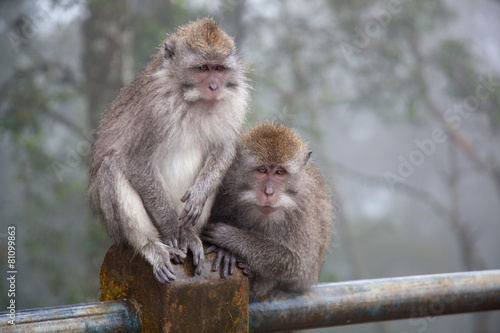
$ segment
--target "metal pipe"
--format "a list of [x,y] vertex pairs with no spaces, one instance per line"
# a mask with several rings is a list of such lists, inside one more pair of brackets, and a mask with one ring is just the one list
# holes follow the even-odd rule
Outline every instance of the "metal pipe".
[[250,332],[270,332],[336,326],[387,320],[406,319],[500,309],[500,270],[416,276],[319,284],[313,287],[311,291],[303,295],[281,294],[250,303]]
[[[366,280],[319,284],[313,287],[311,291],[303,295],[280,294],[272,296],[260,301],[251,302],[249,312],[250,332],[267,332],[337,326],[378,321],[433,316],[500,309],[500,270],[484,271]],[[21,310],[15,313],[15,326],[9,323],[12,318],[9,312],[0,313],[0,332],[54,332],[140,332],[141,326],[136,307],[129,301],[123,300],[37,309]]]
[[[92,332],[140,332],[140,320],[135,306],[128,300],[118,301],[102,302],[53,307],[36,309],[20,310],[15,312],[15,317],[11,317],[9,312],[4,312],[0,313],[0,332]],[[15,326],[8,322],[14,319]]]

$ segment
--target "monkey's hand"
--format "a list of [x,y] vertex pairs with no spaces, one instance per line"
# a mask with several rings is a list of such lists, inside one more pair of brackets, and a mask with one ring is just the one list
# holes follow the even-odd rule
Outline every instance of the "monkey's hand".
[[253,278],[254,274],[251,271],[247,264],[243,262],[239,257],[237,260],[237,265],[242,271],[249,279]]
[[183,211],[179,217],[179,223],[181,228],[185,229],[190,225],[194,226],[201,214],[207,197],[206,196],[195,191],[191,187],[184,195],[181,199],[181,201],[186,203]]
[[222,223],[214,223],[216,224],[211,224],[206,227],[201,237],[206,243],[217,244],[212,246],[207,249],[206,253],[213,252],[219,252],[213,266],[213,271],[217,270],[221,262],[223,263],[221,270],[222,277],[226,277],[226,271],[230,274],[233,274],[235,265],[242,269],[244,274],[251,279],[254,275],[249,266],[242,258],[233,254],[229,251],[223,248],[226,241],[233,239],[233,234],[239,230],[232,226]]
[[[182,253],[186,254],[189,249],[193,255],[193,263],[196,268],[194,273],[197,275],[201,275],[201,270],[203,265],[204,259],[203,245],[198,235],[190,228],[181,231],[179,241],[179,248]],[[180,261],[183,263],[183,260]]]
[[219,265],[221,268],[221,277],[225,279],[227,275],[232,275],[235,269],[238,258],[232,253],[227,250],[218,247],[212,244],[205,252],[205,254],[213,253],[217,252],[217,256],[212,268],[212,271],[216,272],[219,268]]

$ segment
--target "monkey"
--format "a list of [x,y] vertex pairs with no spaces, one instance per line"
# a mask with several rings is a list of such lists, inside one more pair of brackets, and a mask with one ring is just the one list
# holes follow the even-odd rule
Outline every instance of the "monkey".
[[204,253],[219,252],[213,266],[214,272],[221,268],[222,278],[233,272],[237,264],[249,278],[251,300],[261,298],[274,290],[302,293],[308,290],[312,284],[317,282],[329,241],[334,219],[334,206],[324,176],[313,162],[306,142],[292,129],[280,123],[263,122],[242,135],[234,162],[229,169],[218,192],[208,224],[202,235],[202,239],[206,242],[212,244]]
[[117,243],[130,246],[150,263],[158,282],[172,282],[175,278],[172,262],[182,264],[188,250],[192,252],[196,275],[200,275],[204,256],[200,233],[207,221],[215,198],[216,190],[233,159],[246,116],[250,88],[245,73],[244,64],[238,54],[234,41],[210,18],[203,18],[180,27],[163,42],[152,59],[131,83],[121,89],[116,98],[105,111],[97,128],[91,152],[88,192],[91,206],[110,237]]

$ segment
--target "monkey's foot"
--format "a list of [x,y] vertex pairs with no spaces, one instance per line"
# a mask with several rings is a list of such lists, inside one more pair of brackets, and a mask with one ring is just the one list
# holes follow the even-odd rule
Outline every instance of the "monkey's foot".
[[180,235],[179,244],[179,250],[186,254],[188,250],[192,252],[193,256],[193,263],[196,268],[194,273],[197,275],[201,275],[201,272],[204,260],[204,255],[203,246],[199,236],[194,233],[191,229],[187,229],[182,231]]
[[183,264],[187,254],[187,252],[180,249],[179,250],[178,234],[174,237],[176,238],[168,237],[163,237],[162,241],[167,247],[170,254],[170,260],[174,262],[176,264]]
[[146,260],[151,264],[153,268],[153,272],[158,281],[162,283],[167,282],[169,283],[175,280],[175,274],[172,265],[170,261],[171,253],[181,256],[180,255],[186,256],[182,252],[177,249],[168,246],[162,243],[158,242],[151,242],[142,248],[142,253]]

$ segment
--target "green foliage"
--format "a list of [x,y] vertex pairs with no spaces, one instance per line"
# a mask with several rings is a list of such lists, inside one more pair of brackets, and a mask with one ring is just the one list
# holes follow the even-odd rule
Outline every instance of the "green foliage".
[[19,142],[24,135],[37,135],[40,131],[40,124],[38,114],[47,110],[48,108],[46,97],[43,93],[41,88],[35,83],[35,71],[31,69],[21,69],[16,71],[12,78],[3,83],[1,91],[3,103],[0,106],[0,127],[13,136],[16,142]]

